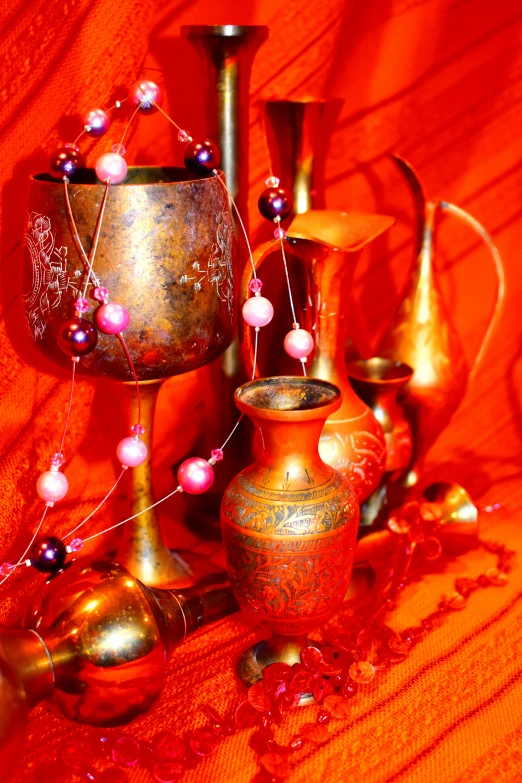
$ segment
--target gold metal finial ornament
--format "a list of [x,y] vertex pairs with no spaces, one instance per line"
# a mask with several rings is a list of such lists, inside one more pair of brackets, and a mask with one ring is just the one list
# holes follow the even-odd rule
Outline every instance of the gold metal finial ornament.
[[60,574],[49,578],[36,595],[27,613],[23,630],[12,631],[0,628],[0,760],[4,762],[16,756],[23,743],[24,728],[29,710],[42,700],[47,700],[52,711],[77,722],[100,726],[119,725],[127,722],[148,709],[162,692],[168,659],[173,649],[188,636],[203,625],[237,611],[238,607],[229,587],[219,588],[200,594],[192,594],[148,588],[136,579],[123,567],[105,556],[90,555],[73,560]]

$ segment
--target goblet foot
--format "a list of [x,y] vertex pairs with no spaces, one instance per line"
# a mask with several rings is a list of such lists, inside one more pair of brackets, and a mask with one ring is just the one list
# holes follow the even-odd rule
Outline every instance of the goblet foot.
[[[286,663],[291,666],[301,662],[301,653],[304,648],[309,647],[321,648],[318,642],[310,641],[305,635],[295,636],[282,636],[274,634],[267,639],[259,641],[243,652],[238,661],[237,668],[240,679],[248,686],[252,685],[262,679],[264,668],[275,663]],[[314,703],[314,699],[311,693],[303,693],[298,706]]]

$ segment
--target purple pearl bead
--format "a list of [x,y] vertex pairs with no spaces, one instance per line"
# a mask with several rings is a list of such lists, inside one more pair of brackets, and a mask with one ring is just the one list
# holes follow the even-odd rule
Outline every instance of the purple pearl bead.
[[61,179],[65,176],[70,177],[75,173],[78,168],[85,168],[85,163],[78,147],[74,145],[67,145],[56,150],[51,156],[49,162],[49,172],[53,178]]
[[258,205],[259,210],[262,216],[271,221],[278,217],[282,220],[289,216],[293,209],[293,199],[290,191],[283,188],[268,188],[261,193],[259,198]]
[[157,106],[161,106],[163,102],[163,93],[160,87],[155,83],[149,80],[144,79],[133,84],[129,90],[129,102],[134,106],[139,107],[139,112],[147,114],[151,114],[157,111]]
[[57,333],[57,338],[59,346],[66,355],[73,357],[79,357],[84,356],[93,351],[96,346],[98,338],[98,333],[90,321],[80,317],[75,317],[62,324]]
[[103,136],[108,131],[110,124],[110,119],[108,114],[101,109],[93,109],[83,116],[83,123],[87,133],[91,136],[97,138]]
[[36,541],[31,548],[30,555],[31,564],[39,571],[45,573],[53,573],[60,570],[64,565],[66,558],[66,547],[60,539],[50,536]]
[[208,174],[218,167],[220,162],[220,151],[216,144],[210,139],[204,140],[195,140],[189,143],[185,151],[184,158],[185,165],[189,171],[195,174],[202,175]]

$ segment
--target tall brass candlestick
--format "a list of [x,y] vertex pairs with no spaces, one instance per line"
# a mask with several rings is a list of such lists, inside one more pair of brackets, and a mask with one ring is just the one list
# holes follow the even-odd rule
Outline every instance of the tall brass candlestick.
[[238,205],[243,220],[247,225],[248,162],[249,86],[251,69],[256,53],[269,34],[267,26],[208,25],[187,25],[181,27],[181,34],[194,45],[202,57],[208,89],[206,104],[208,108],[209,132],[219,145],[221,154],[221,166],[225,174],[228,187]]

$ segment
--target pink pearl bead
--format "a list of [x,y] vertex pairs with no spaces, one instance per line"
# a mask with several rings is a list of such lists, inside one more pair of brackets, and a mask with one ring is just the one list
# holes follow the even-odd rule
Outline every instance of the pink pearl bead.
[[96,175],[100,181],[105,182],[109,179],[111,184],[115,185],[123,182],[127,175],[128,167],[124,158],[116,153],[110,152],[102,155],[97,161],[95,169]]
[[41,499],[48,503],[53,503],[64,498],[68,491],[68,480],[64,474],[56,470],[50,470],[42,473],[37,480],[36,488],[37,492]]
[[306,358],[312,351],[314,347],[314,341],[312,335],[307,331],[303,329],[294,329],[286,335],[284,342],[284,350],[292,357],[298,359]]
[[118,444],[116,451],[118,460],[119,460],[123,467],[136,467],[142,464],[147,459],[148,451],[146,444],[140,440],[130,436],[121,440]]
[[135,106],[139,106],[140,112],[150,114],[158,110],[154,104],[161,106],[163,102],[163,94],[161,88],[155,83],[149,80],[143,79],[131,86],[129,90],[129,102]]
[[246,300],[243,306],[242,311],[243,317],[247,324],[253,327],[262,327],[267,325],[272,320],[274,313],[274,309],[272,304],[267,298],[260,296],[254,296]]
[[128,327],[130,318],[128,311],[124,306],[115,302],[104,304],[95,311],[95,321],[97,329],[105,334],[118,334],[124,331]]
[[108,114],[101,109],[94,109],[83,116],[83,122],[86,132],[93,137],[100,137],[106,133],[110,125],[110,119]]
[[214,479],[214,470],[207,460],[198,457],[194,457],[186,460],[182,463],[178,471],[177,476],[178,481],[183,490],[191,494],[200,494],[205,492],[212,486]]

